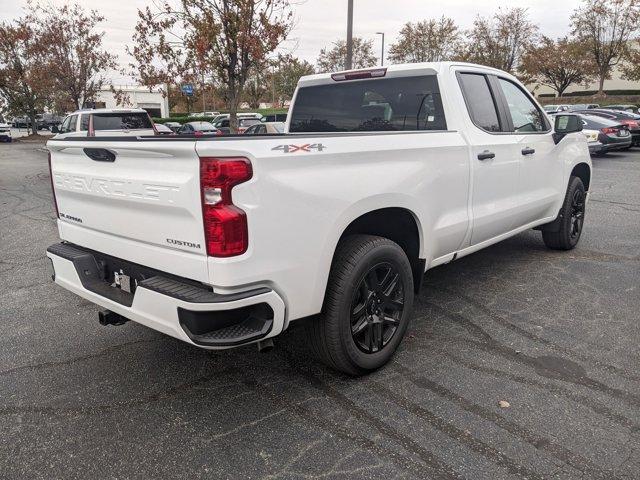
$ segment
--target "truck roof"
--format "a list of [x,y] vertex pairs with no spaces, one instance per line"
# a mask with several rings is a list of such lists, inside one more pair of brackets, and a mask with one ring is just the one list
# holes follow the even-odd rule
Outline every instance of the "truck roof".
[[71,114],[94,113],[146,113],[146,110],[139,108],[98,108],[94,109],[79,109]]
[[[464,66],[476,68],[485,71],[497,73],[504,75],[507,73],[494,68],[472,63],[446,61],[448,62],[431,62],[415,63],[397,64],[385,66],[377,66],[373,67],[310,75],[301,77],[298,84],[301,87],[306,86],[327,84],[335,81],[333,77],[343,73],[352,73],[372,71],[386,71],[385,77],[397,77],[406,74],[416,75],[420,73],[430,75],[441,73],[452,66]],[[381,76],[373,78],[383,78]]]

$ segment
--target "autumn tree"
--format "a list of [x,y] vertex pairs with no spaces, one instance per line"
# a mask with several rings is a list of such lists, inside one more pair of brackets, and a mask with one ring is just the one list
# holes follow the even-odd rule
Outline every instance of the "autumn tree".
[[400,32],[397,42],[391,45],[389,51],[389,61],[399,63],[433,62],[453,59],[458,56],[461,44],[461,33],[453,19],[443,16],[438,20],[432,19],[414,23],[410,22],[404,25]]
[[204,0],[197,2],[186,0],[174,1],[162,0],[153,9],[149,7],[138,11],[139,17],[133,38],[133,48],[129,50],[135,60],[133,66],[137,77],[143,85],[154,86],[163,83],[176,83],[182,81],[196,81],[201,77],[216,78],[221,85],[230,114],[230,125],[234,132],[237,128],[237,112],[245,86],[253,69],[285,39],[291,27],[292,14],[288,0]]
[[557,92],[558,96],[562,96],[565,91],[570,85],[587,81],[594,75],[595,67],[584,45],[580,42],[570,40],[566,37],[554,41],[553,39],[543,36],[539,44],[523,55],[519,71],[530,80],[550,87]]
[[[317,68],[319,72],[329,72],[345,70],[346,48],[346,41],[340,40],[333,43],[332,48],[323,48],[317,60]],[[376,65],[377,59],[373,52],[373,42],[370,40],[365,40],[358,37],[353,37],[353,54],[352,67],[355,69],[371,67]]]
[[630,42],[622,64],[621,63],[622,78],[633,81],[640,81],[640,39],[637,39]]
[[604,96],[604,81],[609,78],[614,67],[620,63],[627,51],[629,42],[632,36],[638,29],[640,22],[640,0],[584,0],[583,5],[575,10],[572,16],[573,35],[586,46],[597,68],[598,79],[599,83],[598,94]]
[[466,41],[463,56],[464,60],[492,67],[511,72],[515,71],[524,52],[534,44],[538,35],[538,27],[529,21],[527,9],[523,8],[511,8],[505,10],[499,9],[492,17],[488,18],[479,16],[474,20],[472,28],[466,32]]
[[29,1],[27,21],[38,29],[43,37],[42,48],[49,64],[49,74],[54,81],[57,93],[68,98],[76,109],[82,108],[86,102],[94,101],[97,94],[106,84],[105,72],[117,68],[117,57],[103,48],[103,33],[96,30],[99,23],[105,20],[95,9],[87,12],[78,4],[68,4],[58,7],[48,4],[35,4]]
[[36,113],[43,111],[44,107],[49,104],[52,92],[51,77],[48,65],[42,51],[43,35],[25,19],[21,18],[12,24],[0,23],[0,80],[0,92],[9,113],[15,115],[27,115],[30,120],[32,134],[37,135]]

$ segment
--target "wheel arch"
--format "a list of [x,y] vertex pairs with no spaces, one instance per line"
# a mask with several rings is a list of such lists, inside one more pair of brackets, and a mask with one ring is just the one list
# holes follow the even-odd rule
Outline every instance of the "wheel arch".
[[586,163],[582,162],[575,165],[571,172],[570,177],[575,176],[581,179],[586,190],[588,191],[589,189],[591,178],[591,167]]
[[366,212],[351,221],[342,232],[335,247],[347,236],[357,234],[365,234],[378,236],[386,238],[396,243],[405,251],[412,268],[414,284],[414,290],[418,293],[425,270],[426,259],[421,258],[422,246],[422,232],[418,218],[412,210],[404,207],[385,207]]

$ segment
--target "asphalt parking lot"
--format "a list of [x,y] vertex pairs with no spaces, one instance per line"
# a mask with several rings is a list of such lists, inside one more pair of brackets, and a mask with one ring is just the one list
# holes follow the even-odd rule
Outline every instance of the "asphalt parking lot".
[[308,357],[299,328],[282,335],[271,352],[259,354],[254,346],[220,353],[205,352],[131,322],[119,327],[102,327],[97,323],[97,307],[51,283],[43,251],[57,240],[46,156],[38,144],[18,142],[0,146],[0,479],[135,478],[331,478],[458,478],[481,479],[522,478],[640,479],[640,150],[597,158],[584,234],[578,249],[568,253],[546,250],[538,232],[528,232],[428,273],[416,304],[414,322],[399,352],[389,366],[365,378],[353,379],[334,373]]

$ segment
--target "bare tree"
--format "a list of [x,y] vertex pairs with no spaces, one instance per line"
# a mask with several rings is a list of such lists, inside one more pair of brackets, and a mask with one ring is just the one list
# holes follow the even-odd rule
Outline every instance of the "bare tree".
[[499,9],[491,19],[479,16],[474,20],[473,28],[466,32],[467,39],[463,58],[469,61],[511,72],[515,71],[524,52],[536,41],[538,34],[538,27],[529,21],[527,8],[513,8],[505,10]]
[[48,57],[49,73],[54,80],[57,93],[67,97],[77,109],[82,108],[86,102],[94,100],[97,94],[106,83],[105,72],[117,68],[117,56],[103,49],[102,45],[104,32],[96,32],[96,26],[105,19],[95,9],[87,12],[78,4],[60,6],[35,4],[29,1],[27,21],[41,32],[43,53]]
[[[317,60],[317,68],[319,72],[329,72],[345,70],[346,48],[346,41],[340,40],[333,43],[332,49],[323,48]],[[353,49],[352,68],[357,69],[375,66],[377,59],[373,52],[373,42],[370,40],[366,41],[361,38],[353,37]]]
[[519,73],[525,75],[527,79],[550,87],[557,92],[558,96],[562,96],[564,92],[570,85],[585,82],[595,75],[595,66],[584,44],[577,41],[572,41],[565,37],[555,41],[550,38],[543,36],[539,44],[528,51],[522,58]]
[[12,24],[4,23],[0,24],[0,80],[0,94],[3,98],[7,109],[11,114],[18,115],[26,114],[29,118],[32,134],[37,135],[37,127],[36,116],[50,101],[52,92],[51,77],[46,59],[42,49],[43,37],[40,32],[25,19],[21,18]]
[[461,33],[453,19],[443,16],[438,20],[432,19],[414,23],[408,22],[401,30],[397,42],[391,45],[389,52],[389,58],[392,62],[401,63],[430,62],[449,60],[456,58],[460,54],[461,40]]
[[574,11],[572,18],[573,35],[586,45],[597,67],[599,84],[598,95],[604,95],[604,81],[610,77],[612,69],[619,64],[626,52],[630,38],[638,29],[640,18],[640,0],[583,0],[583,5]]
[[179,0],[177,8],[174,2],[164,0],[158,8],[141,10],[133,38],[134,46],[130,51],[135,60],[133,66],[139,80],[145,85],[151,86],[182,81],[196,81],[204,76],[216,78],[221,85],[230,114],[230,125],[234,132],[237,128],[237,112],[246,83],[253,69],[285,39],[290,30],[292,14],[288,0],[202,0],[198,2]]

